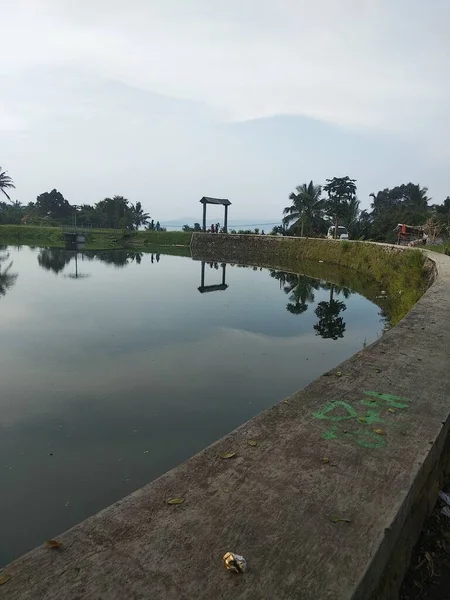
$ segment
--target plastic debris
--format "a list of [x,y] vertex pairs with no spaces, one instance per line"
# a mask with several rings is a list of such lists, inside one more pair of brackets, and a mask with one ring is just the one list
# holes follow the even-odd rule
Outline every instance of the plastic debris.
[[446,493],[442,491],[439,491],[439,495],[438,493],[439,498],[449,506],[450,506],[450,494]]
[[227,569],[238,574],[243,573],[247,570],[247,562],[243,556],[231,552],[227,552],[223,557],[224,564]]

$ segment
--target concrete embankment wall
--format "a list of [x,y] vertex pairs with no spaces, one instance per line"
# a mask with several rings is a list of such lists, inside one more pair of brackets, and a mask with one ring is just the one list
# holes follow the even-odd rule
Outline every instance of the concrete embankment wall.
[[378,282],[379,288],[387,291],[387,299],[384,305],[392,323],[397,324],[420,298],[433,279],[433,270],[430,261],[423,270],[424,257],[419,250],[412,251],[404,247],[390,245],[358,242],[338,241],[316,238],[297,238],[276,236],[193,234],[191,244],[192,257],[196,260],[210,260],[271,267],[299,273],[303,261],[310,262],[324,261],[325,265],[333,265],[350,269],[359,274],[360,278]]
[[[381,339],[312,384],[248,422],[197,455],[145,487],[58,537],[64,546],[56,552],[40,547],[6,567],[11,580],[0,588],[0,599],[99,599],[206,600],[225,599],[268,600],[362,600],[395,598],[412,546],[435,499],[447,461],[450,404],[448,299],[450,295],[450,259],[434,254],[437,278],[407,316]],[[226,551],[240,552],[248,560],[249,572],[238,576],[225,570],[221,558]],[[176,496],[186,499],[182,505],[170,506],[166,499]],[[230,459],[221,458],[224,452],[237,453]],[[236,257],[236,262],[251,262],[250,258]]]

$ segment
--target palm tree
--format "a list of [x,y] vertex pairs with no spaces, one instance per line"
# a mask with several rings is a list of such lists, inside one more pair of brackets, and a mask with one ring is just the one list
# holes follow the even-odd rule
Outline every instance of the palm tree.
[[8,194],[5,190],[11,188],[11,189],[15,188],[15,186],[10,176],[8,176],[6,171],[2,171],[2,167],[0,165],[0,191],[5,195],[8,200],[10,200],[10,196]]
[[300,225],[300,234],[303,238],[305,228],[305,224],[310,229],[315,220],[321,217],[324,210],[324,202],[321,198],[322,189],[320,185],[314,185],[313,180],[308,184],[305,183],[296,187],[296,193],[291,193],[288,199],[292,200],[292,205],[287,207],[283,211],[283,222],[286,226],[291,224],[291,229],[297,229]]
[[145,226],[149,223],[150,219],[150,215],[143,210],[142,207],[141,202],[137,201],[135,206],[132,207],[133,213],[133,224],[137,231],[141,225]]

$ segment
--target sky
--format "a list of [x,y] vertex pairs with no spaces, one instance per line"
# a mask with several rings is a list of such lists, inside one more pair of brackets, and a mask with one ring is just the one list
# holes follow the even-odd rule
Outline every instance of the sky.
[[[17,185],[12,197],[25,203],[56,187],[73,204],[94,203],[115,193],[140,202],[155,220],[201,219],[200,198],[205,195],[231,199],[230,218],[243,224],[279,218],[295,186],[311,180],[320,185],[328,178],[348,175],[356,179],[362,208],[370,206],[369,193],[411,181],[427,187],[434,202],[441,203],[450,192],[450,109],[450,36],[450,2],[444,0],[236,0],[19,0],[2,5],[2,33],[0,37],[0,163]],[[221,217],[220,211],[213,207],[210,218]]]

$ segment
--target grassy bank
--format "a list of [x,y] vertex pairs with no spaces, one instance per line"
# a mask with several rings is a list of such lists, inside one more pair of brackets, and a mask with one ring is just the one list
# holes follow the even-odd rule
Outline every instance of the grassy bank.
[[444,253],[442,254],[450,253],[450,244],[448,241],[447,243],[438,245],[428,245],[426,246],[427,250],[430,250],[435,252]]
[[364,278],[376,282],[380,296],[379,300],[393,325],[397,324],[409,311],[428,287],[431,273],[430,264],[419,250],[409,249],[404,250],[360,242],[353,242],[298,238],[284,238],[268,236],[213,235],[195,234],[192,243],[193,258],[204,258],[272,267],[297,272],[301,267],[302,261],[322,261],[328,265],[339,265],[350,269],[358,273]]
[[[167,232],[149,231],[125,232],[121,230],[94,229],[89,232],[85,246],[86,249],[98,250],[131,247],[144,250],[150,246],[167,252],[169,247],[180,247],[189,248],[192,234],[183,232]],[[64,247],[65,243],[62,229],[54,227],[48,227],[17,225],[0,225],[0,244],[7,245],[14,245],[19,244],[50,247]]]

